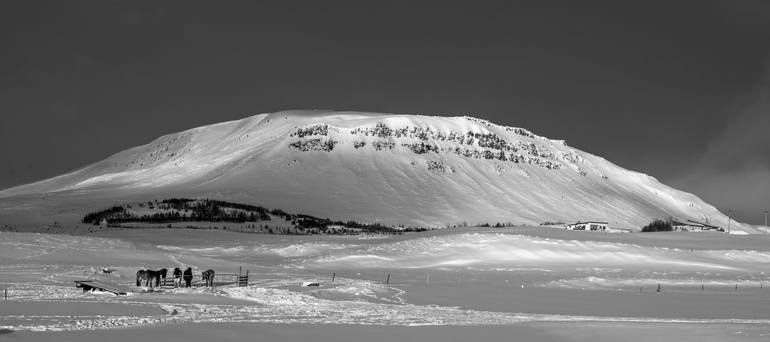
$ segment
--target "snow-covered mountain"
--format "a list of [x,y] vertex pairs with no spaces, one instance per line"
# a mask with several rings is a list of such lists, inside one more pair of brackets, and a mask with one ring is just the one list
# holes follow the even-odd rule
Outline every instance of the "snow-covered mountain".
[[[435,226],[505,222],[528,224],[590,220],[608,221],[612,227],[637,229],[654,218],[671,216],[727,227],[728,217],[694,195],[671,188],[646,175],[624,169],[604,159],[568,146],[564,141],[547,139],[522,128],[507,127],[471,117],[445,117],[326,111],[284,111],[201,127],[160,137],[151,143],[126,150],[77,171],[39,182],[0,191],[0,220],[35,215],[79,216],[86,211],[105,207],[119,202],[167,197],[205,197],[249,203],[325,217],[408,225]],[[750,227],[732,222],[732,227],[752,231]]]

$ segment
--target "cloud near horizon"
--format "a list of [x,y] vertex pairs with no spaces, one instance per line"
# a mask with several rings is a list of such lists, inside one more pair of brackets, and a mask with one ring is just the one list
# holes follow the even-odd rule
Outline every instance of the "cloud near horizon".
[[721,133],[709,146],[690,172],[673,181],[674,186],[692,191],[725,213],[732,209],[733,216],[740,221],[755,224],[764,224],[763,212],[770,209],[770,61],[767,61],[763,78],[753,92],[733,108],[726,126]]

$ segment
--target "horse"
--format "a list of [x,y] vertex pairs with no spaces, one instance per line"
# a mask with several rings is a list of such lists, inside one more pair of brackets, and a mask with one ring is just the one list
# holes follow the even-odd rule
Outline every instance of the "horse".
[[205,286],[209,287],[209,286],[213,287],[214,278],[215,274],[214,270],[210,269],[203,272],[202,273],[202,278],[205,283]]
[[147,286],[152,288],[153,287],[152,282],[154,278],[155,281],[155,287],[159,286],[162,273],[162,270],[146,270],[147,278]]
[[183,278],[186,284],[186,287],[190,287],[193,277],[192,267],[188,267],[183,273]]
[[173,271],[174,285],[175,287],[179,287],[181,286],[182,278],[182,271],[180,268],[176,267]]
[[148,279],[147,271],[145,270],[138,270],[136,274],[136,286],[141,286],[141,284],[144,280],[146,282]]
[[164,280],[168,277],[167,276],[168,270],[166,268],[162,268],[164,269],[159,270],[160,275],[159,280],[160,281],[161,279]]

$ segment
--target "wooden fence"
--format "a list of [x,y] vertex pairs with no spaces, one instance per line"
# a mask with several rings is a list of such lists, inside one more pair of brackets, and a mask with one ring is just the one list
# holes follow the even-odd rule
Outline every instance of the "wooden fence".
[[245,275],[239,275],[238,278],[238,285],[239,287],[243,287],[248,286],[248,275],[249,271],[247,269]]
[[215,273],[215,279],[226,279],[229,281],[225,281],[224,284],[234,284],[239,287],[243,287],[248,286],[249,270],[246,270],[244,274],[242,267],[239,267],[238,273]]
[[[238,273],[221,273],[215,271],[215,275],[214,279],[215,281],[214,285],[225,285],[234,284],[240,287],[248,286],[249,270],[243,272],[242,267],[239,267]],[[177,286],[173,277],[168,277],[161,280],[160,287],[163,288],[174,288]],[[201,286],[203,282],[198,274],[194,279],[192,283],[193,286]],[[186,282],[182,281],[179,287],[184,287]]]
[[[176,287],[175,278],[171,277],[167,277],[167,278],[162,279],[160,285],[161,288],[172,288]],[[184,281],[183,282],[182,280],[181,285],[184,286]]]

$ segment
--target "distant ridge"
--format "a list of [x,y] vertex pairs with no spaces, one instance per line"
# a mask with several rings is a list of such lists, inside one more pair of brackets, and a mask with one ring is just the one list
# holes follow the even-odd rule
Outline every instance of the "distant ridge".
[[[215,199],[256,204],[329,218],[430,227],[502,222],[533,225],[544,222],[607,221],[611,227],[638,229],[655,218],[677,217],[727,227],[728,217],[694,195],[671,188],[646,175],[624,169],[604,159],[568,146],[564,141],[547,139],[522,128],[500,126],[485,120],[465,116],[449,117],[333,111],[283,111],[205,126],[163,136],[145,145],[128,149],[79,170],[46,180],[0,191],[0,221],[17,222],[54,219],[75,221],[85,213],[118,203],[147,198],[186,197]],[[733,222],[733,229],[757,233],[752,227]]]

